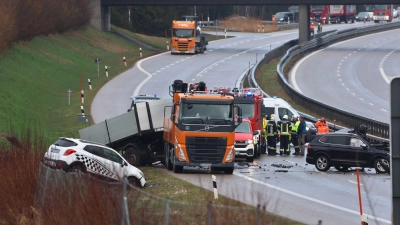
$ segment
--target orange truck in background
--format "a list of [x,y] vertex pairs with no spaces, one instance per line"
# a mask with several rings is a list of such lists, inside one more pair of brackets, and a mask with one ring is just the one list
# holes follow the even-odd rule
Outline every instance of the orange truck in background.
[[171,47],[171,54],[184,53],[194,54],[199,53],[203,53],[206,51],[206,47],[208,43],[203,35],[201,35],[201,28],[197,25],[198,16],[184,16],[185,21],[178,21],[176,20],[172,21]]
[[[210,167],[212,171],[222,171],[228,174],[232,174],[234,170],[235,148],[234,150],[235,136],[235,129],[242,121],[242,115],[241,108],[236,106],[233,95],[229,93],[221,93],[209,92],[204,82],[200,82],[201,85],[196,85],[190,86],[180,80],[175,80],[170,91],[173,97],[173,103],[172,107],[168,106],[164,107],[164,145],[165,165],[167,169],[172,170],[176,173],[182,173],[184,166],[191,166]],[[190,87],[196,87],[194,90]]]

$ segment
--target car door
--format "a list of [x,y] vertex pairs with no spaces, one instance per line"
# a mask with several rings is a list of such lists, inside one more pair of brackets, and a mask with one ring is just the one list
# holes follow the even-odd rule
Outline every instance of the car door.
[[106,164],[108,168],[112,173],[109,174],[109,177],[113,179],[120,180],[123,178],[124,174],[125,165],[123,165],[123,160],[120,155],[113,150],[112,149],[104,148],[104,155],[107,161],[107,164]]
[[104,159],[104,152],[103,148],[98,146],[92,145],[87,145],[82,149],[91,154],[75,154],[77,155],[77,159],[85,164],[87,171],[98,175],[104,176],[108,173],[106,163]]
[[329,135],[329,137],[326,144],[328,145],[329,153],[330,159],[331,157],[331,162],[336,165],[346,165],[349,163],[347,159],[349,157],[348,155],[349,147],[350,149],[349,142],[349,137],[345,135]]
[[[349,160],[351,160],[353,165],[356,166],[366,166],[369,160],[369,145],[366,144],[361,138],[354,136],[350,138],[350,147],[348,155],[349,156]],[[361,147],[364,146],[366,147]]]

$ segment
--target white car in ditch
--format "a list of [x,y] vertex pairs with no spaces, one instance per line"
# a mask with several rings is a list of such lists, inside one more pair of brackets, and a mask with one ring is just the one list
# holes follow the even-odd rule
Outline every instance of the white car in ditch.
[[61,138],[50,146],[47,152],[45,153],[43,162],[47,166],[58,169],[64,170],[65,172],[77,174],[81,172],[86,173],[90,173],[105,178],[115,180],[122,180],[125,176],[132,185],[140,187],[144,187],[146,183],[143,172],[137,168],[131,165],[116,151],[104,145],[79,139],[67,138]]

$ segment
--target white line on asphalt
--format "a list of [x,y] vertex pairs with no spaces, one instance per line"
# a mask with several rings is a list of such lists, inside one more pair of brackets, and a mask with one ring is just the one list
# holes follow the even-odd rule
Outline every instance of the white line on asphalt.
[[351,93],[355,96],[357,94],[353,93]]
[[387,110],[383,109],[380,110],[387,112]]
[[296,163],[288,160],[282,160],[293,164],[294,164]]
[[342,79],[339,79],[339,81],[342,81]]
[[361,97],[360,100],[364,101],[363,97],[362,99]]
[[348,90],[349,92],[349,88],[345,88]]
[[390,82],[389,78],[387,77],[383,69],[383,68],[380,67],[379,70],[381,75],[385,81],[389,84]]
[[[358,183],[350,180],[346,180],[351,183],[357,184]],[[360,185],[363,185],[361,182]]]
[[368,103],[372,106],[374,105],[372,103]]
[[[235,172],[234,175],[262,185],[282,192],[301,198],[307,200],[327,206],[333,208],[346,212],[358,215],[360,214],[359,211],[352,210],[347,208],[343,207],[330,203],[303,195],[283,188],[261,181],[255,179],[247,176],[245,175],[239,174]],[[391,221],[381,218],[370,215],[368,215],[368,218],[389,224],[391,224]],[[366,215],[368,214],[363,214]]]

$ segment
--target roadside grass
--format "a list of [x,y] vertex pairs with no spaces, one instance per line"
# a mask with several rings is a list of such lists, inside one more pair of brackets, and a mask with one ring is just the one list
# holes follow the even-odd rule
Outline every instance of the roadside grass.
[[[0,97],[3,101],[0,105],[0,132],[5,139],[10,134],[16,137],[18,141],[11,144],[4,139],[0,139],[0,159],[1,163],[0,178],[0,224],[43,224],[48,223],[59,224],[63,223],[84,224],[89,221],[95,224],[108,224],[104,216],[99,216],[98,212],[104,212],[104,198],[94,186],[91,190],[92,198],[74,199],[74,207],[52,207],[43,214],[33,207],[36,189],[39,163],[49,145],[61,136],[78,137],[78,130],[89,124],[77,123],[77,116],[80,112],[80,105],[84,106],[85,114],[90,114],[90,105],[97,91],[108,81],[133,65],[139,58],[138,47],[109,33],[101,32],[89,25],[88,29],[70,33],[36,37],[32,41],[16,43],[7,51],[0,55],[0,76],[2,77]],[[216,204],[221,205],[246,207],[255,212],[255,208],[221,196],[216,202],[212,198],[212,192],[208,191],[166,174],[163,170],[147,167],[142,167],[148,181],[159,184],[158,188],[144,189],[155,195],[181,201],[205,203],[211,201]],[[300,224],[265,212],[268,217],[264,221],[273,221],[267,224]],[[83,77],[82,86],[85,93],[85,104],[80,104],[80,96],[81,74]],[[60,203],[69,198],[68,193],[60,192],[60,199],[54,199],[54,204]],[[101,59],[99,77],[97,73],[97,66],[94,61],[97,57]],[[127,60],[128,68],[123,65],[121,47]],[[17,129],[31,124],[35,129],[19,130]],[[68,105],[68,89],[72,89],[71,98],[71,105]],[[108,65],[109,77],[105,77],[104,66]],[[143,51],[144,57],[152,55],[156,53]],[[184,187],[184,191],[173,192],[177,187]],[[88,87],[87,79],[91,79],[92,91]],[[231,217],[230,211],[221,216]],[[242,214],[238,213],[235,218],[239,218]],[[162,44],[166,40],[159,39]],[[78,198],[82,195],[73,195]]]
[[[77,115],[81,114],[80,105],[84,106],[85,114],[90,114],[90,105],[97,91],[108,81],[133,65],[139,58],[138,47],[109,33],[99,31],[90,25],[86,30],[62,34],[36,37],[31,41],[14,44],[12,48],[0,55],[0,76],[2,80],[0,84],[2,104],[0,104],[0,132],[5,132],[7,127],[22,127],[26,124],[34,122],[43,128],[46,140],[54,140],[61,136],[78,137],[78,130],[89,125],[85,123],[77,123]],[[81,75],[82,77],[82,87],[84,91],[84,105],[80,101],[80,97]],[[122,53],[126,58],[128,67],[123,66]],[[98,73],[95,58],[101,59]],[[109,78],[105,77],[105,66],[108,66]],[[144,51],[143,58],[155,53]],[[68,89],[72,90],[69,105],[68,104]],[[91,79],[92,90],[89,90],[88,79]]]
[[[158,49],[163,52],[165,52],[167,51],[166,42],[166,38],[164,37],[159,37],[144,35],[146,34],[133,33],[125,29],[112,25],[111,28],[114,32],[115,31],[122,33],[139,41],[145,44],[153,47]],[[168,39],[170,45],[170,36],[169,38],[170,33],[168,33]],[[147,49],[143,49],[143,51],[148,51]]]

